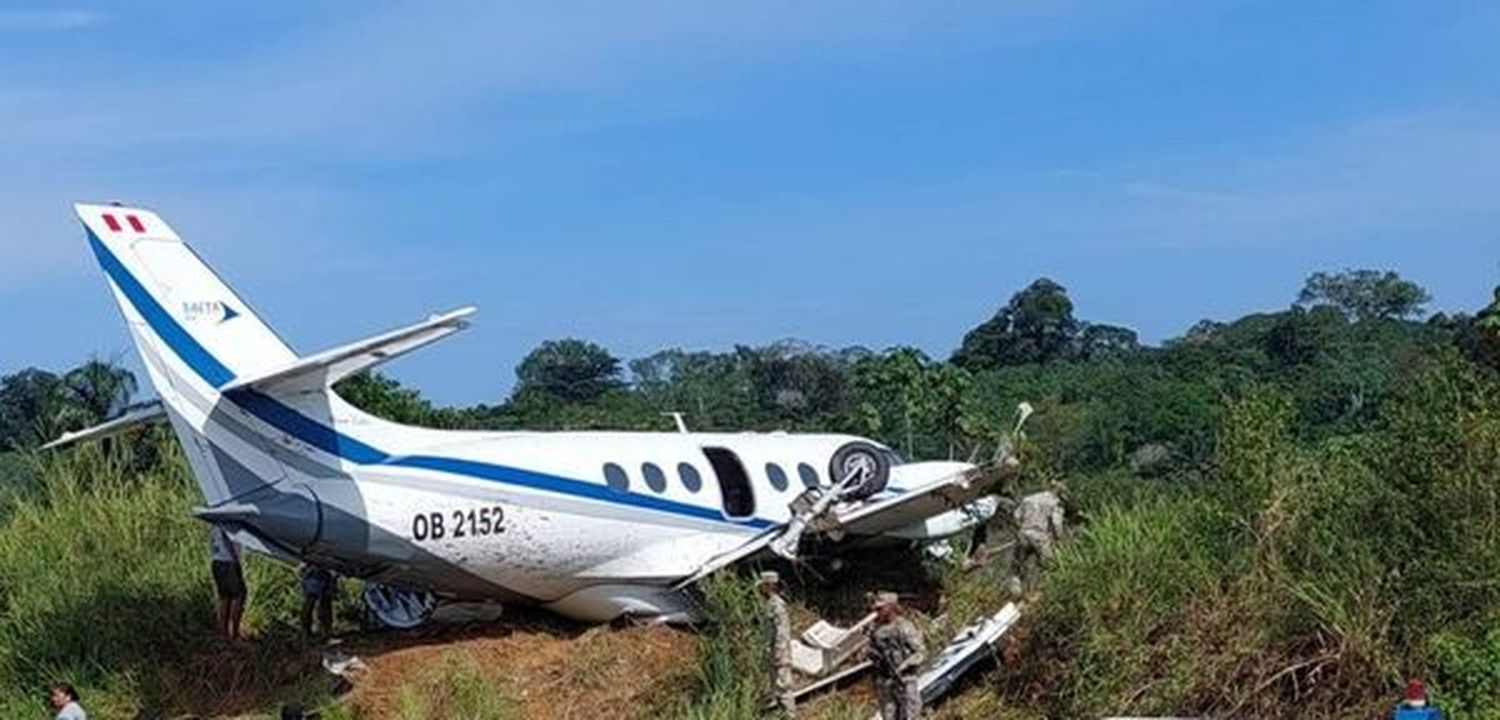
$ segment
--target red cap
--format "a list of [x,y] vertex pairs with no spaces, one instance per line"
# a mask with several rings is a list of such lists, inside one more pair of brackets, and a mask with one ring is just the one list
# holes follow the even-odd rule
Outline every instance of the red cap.
[[1421,700],[1425,700],[1427,695],[1423,681],[1416,679],[1407,680],[1405,691],[1405,699],[1409,701]]

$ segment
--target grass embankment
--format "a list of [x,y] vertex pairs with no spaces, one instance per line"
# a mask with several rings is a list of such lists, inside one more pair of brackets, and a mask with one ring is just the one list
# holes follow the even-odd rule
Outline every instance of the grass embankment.
[[1193,479],[1134,486],[1121,494],[1117,480],[1075,484],[1087,525],[1054,562],[1028,624],[1030,635],[1023,672],[998,676],[998,693],[1058,718],[1113,714],[1204,714],[1215,717],[1372,717],[1391,705],[1405,676],[1426,678],[1450,718],[1500,718],[1500,496],[1500,388],[1493,377],[1453,358],[1440,358],[1411,371],[1400,392],[1366,433],[1312,439],[1295,437],[1292,404],[1275,390],[1259,389],[1233,403],[1219,435],[1216,466]]
[[25,717],[39,713],[42,685],[59,679],[78,686],[91,712],[99,717],[129,717],[144,708],[168,713],[233,714],[273,707],[277,702],[312,699],[326,690],[314,671],[316,656],[298,650],[291,626],[298,600],[287,569],[255,558],[247,559],[247,580],[254,594],[244,624],[257,641],[230,647],[212,634],[215,601],[206,568],[206,530],[189,513],[198,496],[174,444],[163,435],[148,440],[147,451],[162,454],[142,470],[130,443],[108,443],[32,459],[38,487],[8,500],[0,533],[0,717]]

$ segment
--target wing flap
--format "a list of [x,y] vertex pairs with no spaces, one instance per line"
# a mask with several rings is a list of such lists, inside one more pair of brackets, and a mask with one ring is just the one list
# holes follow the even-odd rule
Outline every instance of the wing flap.
[[302,358],[290,364],[261,375],[239,380],[221,388],[223,392],[250,389],[266,392],[324,388],[347,377],[442,339],[467,327],[466,318],[478,309],[471,306],[432,316],[424,321]]

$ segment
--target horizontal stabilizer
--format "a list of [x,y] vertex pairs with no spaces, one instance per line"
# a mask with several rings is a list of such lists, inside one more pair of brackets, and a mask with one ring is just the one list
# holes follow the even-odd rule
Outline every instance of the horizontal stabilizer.
[[446,337],[468,326],[465,319],[477,310],[471,306],[434,316],[425,321],[302,358],[286,366],[258,376],[238,380],[222,388],[224,393],[247,389],[269,392],[319,390],[347,377]]
[[58,438],[42,446],[43,450],[55,449],[83,441],[113,436],[136,427],[166,420],[166,412],[160,401],[153,402],[130,411],[120,417],[92,427],[64,434]]

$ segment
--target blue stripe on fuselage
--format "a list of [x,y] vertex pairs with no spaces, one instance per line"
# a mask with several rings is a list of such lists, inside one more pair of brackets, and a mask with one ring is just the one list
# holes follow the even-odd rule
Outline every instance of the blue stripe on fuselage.
[[[621,493],[593,483],[516,468],[461,459],[426,456],[395,456],[337,431],[310,418],[263,393],[247,389],[228,393],[225,397],[262,421],[326,453],[362,465],[386,465],[421,469],[472,477],[604,502],[625,505],[736,525],[762,528],[772,526],[772,522],[757,517],[738,521],[726,519],[715,509],[634,493]],[[101,267],[156,333],[203,381],[216,388],[224,386],[235,379],[235,374],[208,351],[171,316],[85,224],[89,243]]]

